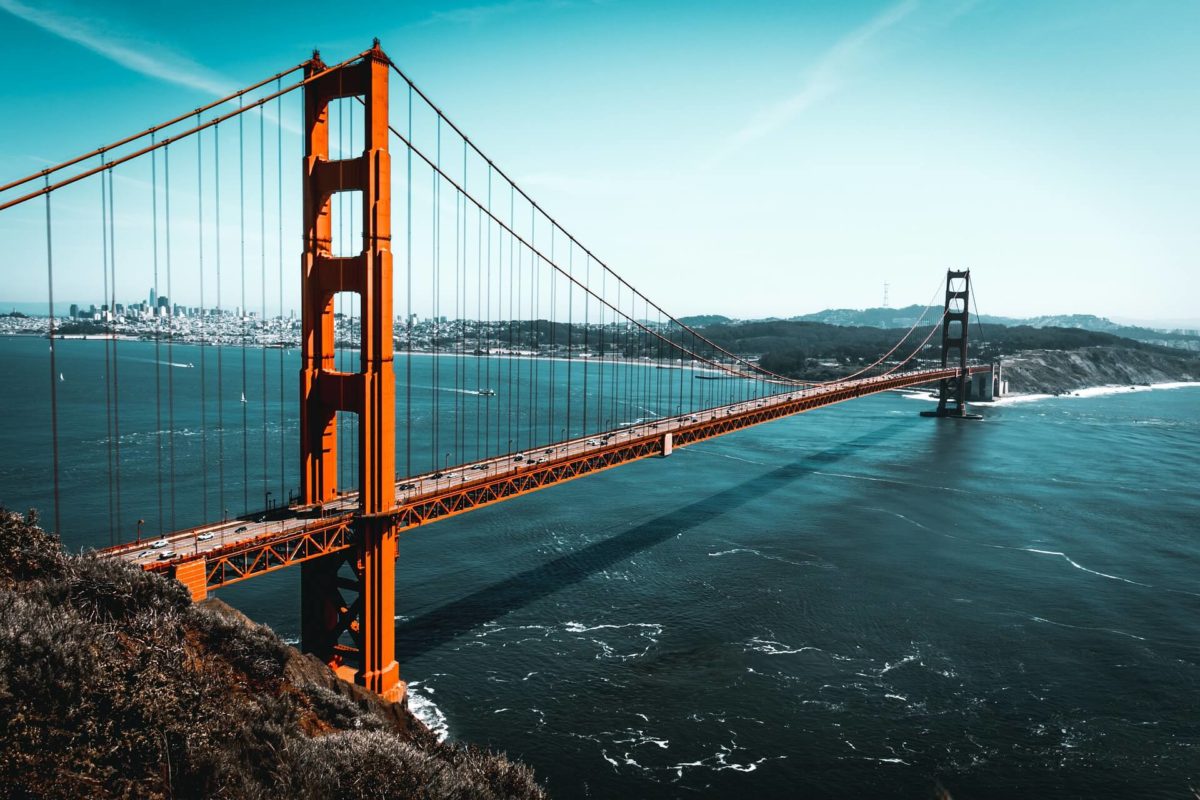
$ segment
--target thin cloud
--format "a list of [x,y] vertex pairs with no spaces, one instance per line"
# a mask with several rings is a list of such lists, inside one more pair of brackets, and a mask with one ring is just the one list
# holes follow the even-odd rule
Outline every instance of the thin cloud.
[[[218,97],[229,95],[238,90],[234,83],[185,56],[165,49],[157,43],[101,29],[87,20],[42,8],[34,8],[18,0],[0,0],[0,9],[47,32],[79,45],[127,69],[152,78]],[[281,120],[272,108],[260,107],[248,113],[261,114],[268,120],[279,124],[290,133],[298,133],[300,129],[288,119]]]
[[918,7],[918,0],[903,0],[884,10],[859,27],[843,37],[824,53],[810,70],[798,91],[758,113],[733,135],[706,166],[711,166],[739,149],[780,129],[813,106],[840,90],[846,81],[845,74],[854,64],[865,56],[873,40],[911,15]]
[[132,71],[177,85],[216,95],[224,95],[233,91],[229,83],[194,61],[175,53],[164,52],[160,45],[146,41],[135,41],[99,29],[88,21],[42,8],[35,8],[17,0],[0,0],[0,8],[12,15],[55,35],[84,47]]
[[[508,0],[503,2],[480,4],[433,12],[419,24],[426,25],[444,23],[476,26],[484,24],[501,17],[536,10],[571,8],[588,4],[569,0]],[[598,4],[600,0],[593,0],[592,4]]]

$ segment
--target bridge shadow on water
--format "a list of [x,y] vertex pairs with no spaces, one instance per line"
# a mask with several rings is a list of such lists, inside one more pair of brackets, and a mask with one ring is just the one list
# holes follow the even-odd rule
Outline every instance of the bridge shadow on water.
[[788,483],[825,468],[911,428],[913,421],[897,421],[847,442],[771,470],[685,506],[649,520],[626,531],[512,576],[396,626],[397,654],[402,661],[420,656],[512,611],[576,583],[639,552],[760,498]]

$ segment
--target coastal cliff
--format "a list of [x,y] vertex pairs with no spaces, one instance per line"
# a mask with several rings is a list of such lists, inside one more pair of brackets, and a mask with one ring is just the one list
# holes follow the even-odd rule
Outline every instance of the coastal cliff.
[[498,798],[545,798],[529,767],[474,747],[443,743],[401,706],[337,679],[324,664],[287,646],[274,633],[216,599],[193,605],[181,584],[120,562],[65,555],[57,539],[29,519],[0,508],[0,796],[19,798],[81,797]]
[[1061,394],[1091,387],[1114,385],[1128,386],[1170,382],[1200,381],[1200,359],[1194,355],[1110,346],[1099,346],[1065,350],[1027,350],[1002,357],[1004,379],[1008,380],[1010,394]]

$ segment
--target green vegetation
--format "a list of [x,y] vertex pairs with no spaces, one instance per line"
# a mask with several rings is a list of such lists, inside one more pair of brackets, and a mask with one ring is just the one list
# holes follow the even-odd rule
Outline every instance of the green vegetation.
[[[873,362],[903,337],[907,329],[858,326],[851,327],[804,321],[763,321],[704,327],[700,332],[717,344],[735,353],[759,356],[762,367],[776,373],[816,380],[833,378],[846,373],[850,367]],[[1191,360],[1190,356],[1175,349],[1126,339],[1112,334],[1075,328],[985,325],[974,324],[970,330],[972,358],[986,361],[1028,350],[1071,350],[1107,346]],[[907,357],[921,343],[933,324],[928,319],[896,352],[897,358]],[[940,359],[940,333],[935,332],[918,358]]]
[[544,798],[529,768],[479,749],[441,743],[405,711],[336,678],[324,665],[289,648],[268,628],[255,624],[218,601],[193,605],[181,584],[123,563],[64,554],[56,538],[37,527],[34,514],[28,518],[0,509],[0,796],[19,798],[90,797],[487,798]]

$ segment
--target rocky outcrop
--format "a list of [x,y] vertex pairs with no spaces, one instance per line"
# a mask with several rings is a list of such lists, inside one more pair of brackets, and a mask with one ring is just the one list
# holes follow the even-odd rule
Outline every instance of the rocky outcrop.
[[1200,381],[1200,358],[1191,355],[1166,353],[1117,347],[1102,346],[1065,350],[1030,350],[1007,356],[1002,359],[1004,377],[1009,383],[1009,392],[1017,394],[1060,394],[1090,387],[1116,385],[1142,385],[1167,382]]

